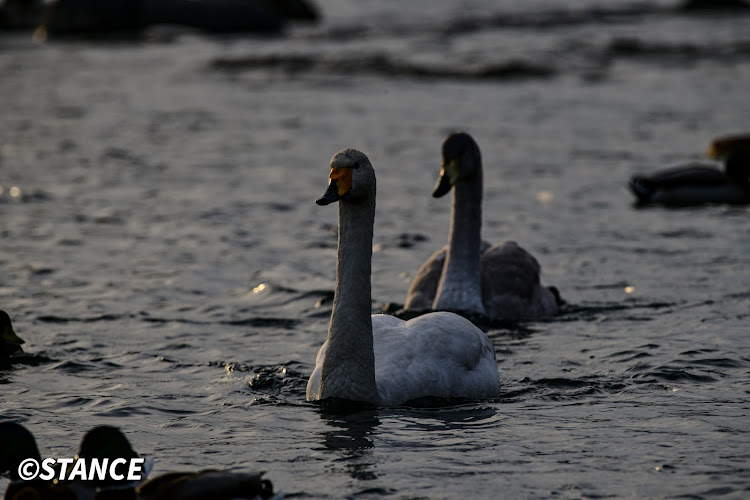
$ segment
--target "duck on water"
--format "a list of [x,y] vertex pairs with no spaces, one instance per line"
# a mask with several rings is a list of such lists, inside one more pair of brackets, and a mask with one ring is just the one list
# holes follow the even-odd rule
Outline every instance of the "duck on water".
[[628,186],[636,198],[636,206],[659,205],[677,207],[693,206],[705,204],[724,204],[739,205],[750,204],[750,134],[728,136],[715,139],[709,148],[708,156],[717,160],[724,159],[724,167],[723,171],[713,165],[694,163],[672,167],[649,174],[639,174],[631,177]]

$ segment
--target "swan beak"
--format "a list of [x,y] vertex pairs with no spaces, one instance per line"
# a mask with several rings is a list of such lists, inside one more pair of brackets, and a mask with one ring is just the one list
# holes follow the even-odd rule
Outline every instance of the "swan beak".
[[326,191],[324,195],[317,199],[316,202],[318,205],[323,206],[328,205],[341,199],[338,193],[337,182],[336,180],[331,180]]
[[353,168],[332,168],[329,178],[329,184],[325,194],[315,202],[319,205],[326,205],[338,201],[350,193],[352,188],[352,184]]
[[441,197],[448,193],[452,187],[457,181],[459,177],[459,163],[458,159],[454,159],[448,162],[444,161],[438,181],[433,191],[432,196],[435,197]]

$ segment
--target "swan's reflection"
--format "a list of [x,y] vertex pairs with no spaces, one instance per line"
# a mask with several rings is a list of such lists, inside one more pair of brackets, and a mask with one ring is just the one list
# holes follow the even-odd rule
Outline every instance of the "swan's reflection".
[[370,449],[374,446],[371,436],[381,423],[376,409],[362,409],[357,411],[326,408],[321,408],[321,417],[330,429],[322,433],[322,443],[326,451],[336,454],[338,458],[332,463],[337,464],[343,464],[345,470],[352,478],[362,480],[372,480],[377,478]]

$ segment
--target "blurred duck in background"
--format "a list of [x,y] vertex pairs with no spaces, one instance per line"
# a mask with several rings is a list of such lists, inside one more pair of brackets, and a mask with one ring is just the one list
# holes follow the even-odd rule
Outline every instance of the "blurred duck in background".
[[212,32],[248,32],[272,34],[279,33],[289,21],[316,21],[319,17],[317,9],[307,0],[46,0],[0,0],[0,29],[24,29],[35,30],[35,39],[42,40],[51,34],[73,34],[78,35],[93,34],[134,33],[154,25],[172,25],[185,26]]
[[724,161],[724,171],[720,170],[717,166],[695,163],[677,166],[646,175],[634,175],[629,182],[629,188],[636,197],[636,203],[639,207],[654,204],[677,207],[707,204],[726,204],[741,205],[750,203],[750,134],[721,137],[713,141],[708,152],[709,157]]
[[742,0],[688,0],[680,6],[681,10],[690,12],[691,11],[698,11],[702,12],[711,11],[732,11],[740,9],[748,9],[750,5]]

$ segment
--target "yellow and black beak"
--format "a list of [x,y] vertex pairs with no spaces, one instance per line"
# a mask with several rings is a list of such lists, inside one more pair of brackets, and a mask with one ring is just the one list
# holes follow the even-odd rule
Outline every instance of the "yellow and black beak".
[[449,161],[444,161],[442,167],[438,181],[433,191],[432,196],[435,197],[441,197],[448,193],[452,187],[457,181],[459,177],[459,160],[455,158]]
[[352,185],[353,168],[332,168],[330,174],[328,187],[324,195],[315,201],[319,205],[327,205],[337,201],[351,193]]

